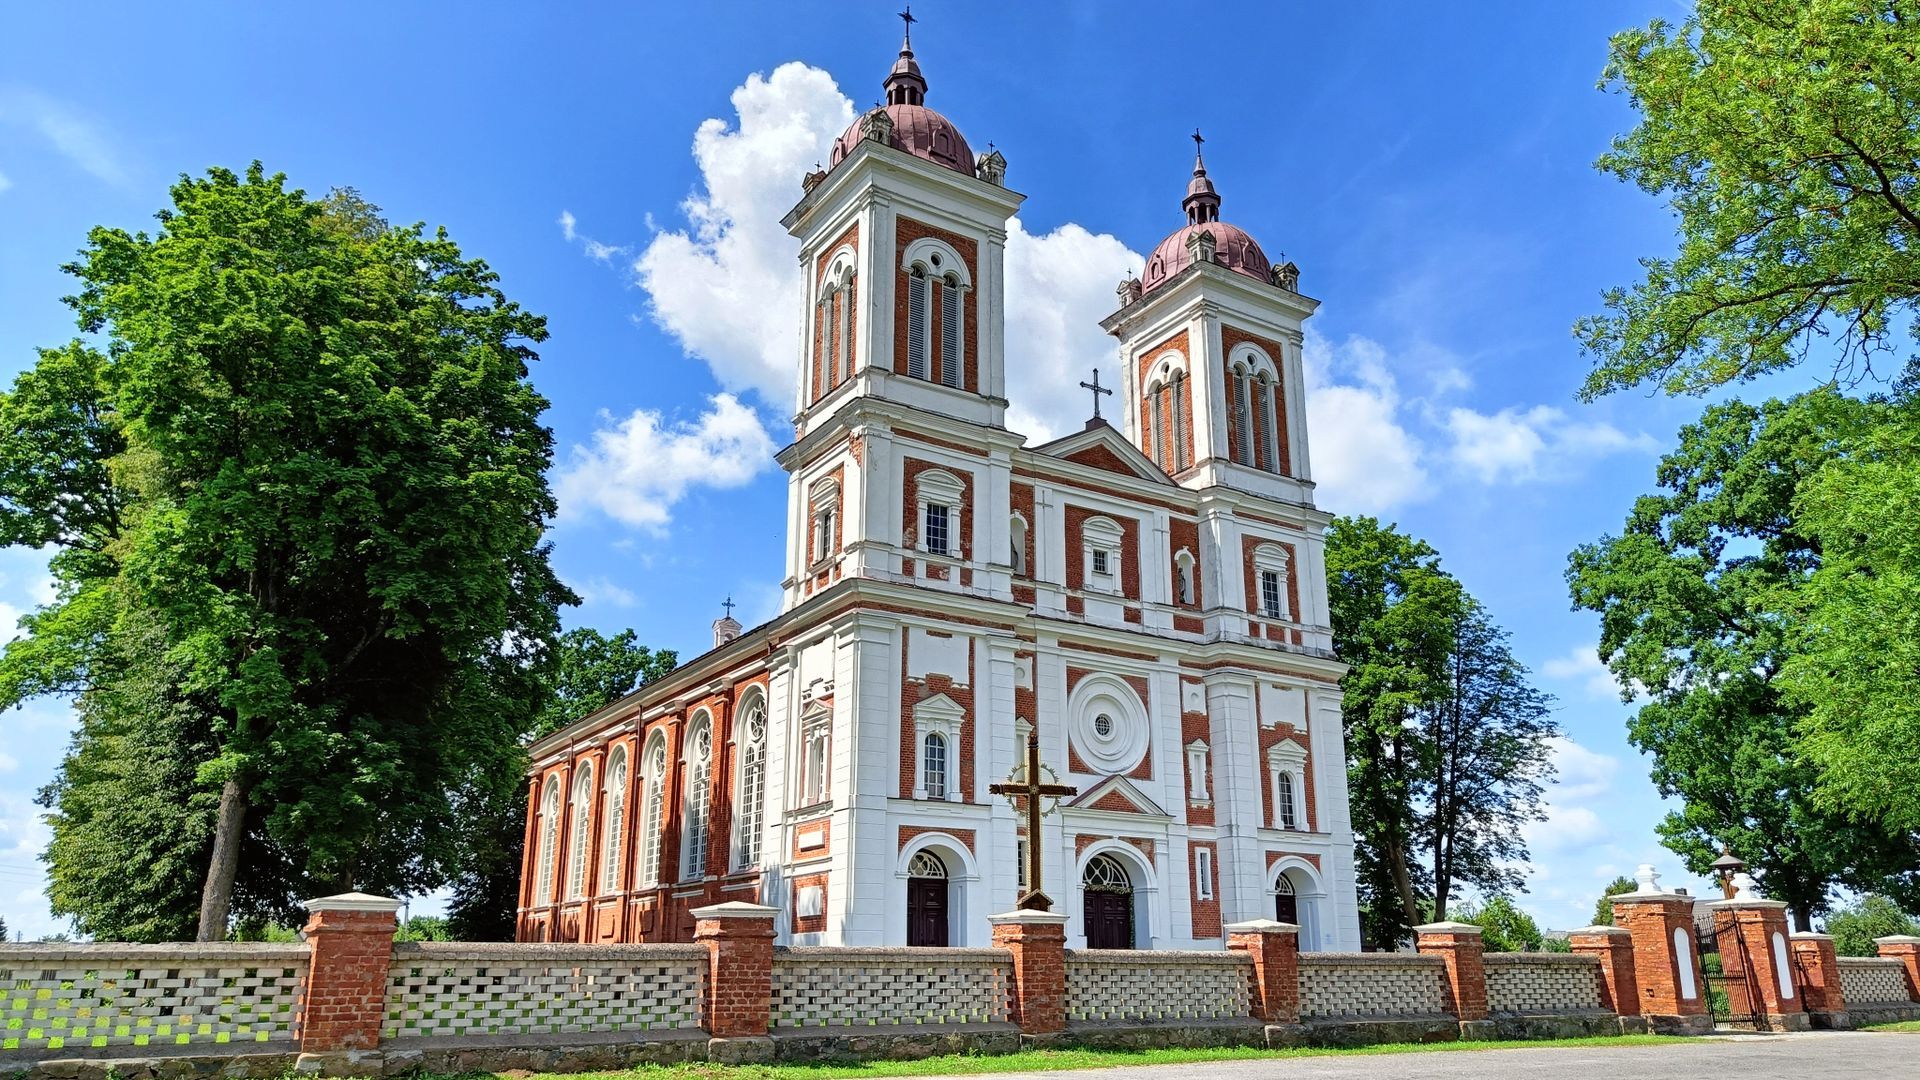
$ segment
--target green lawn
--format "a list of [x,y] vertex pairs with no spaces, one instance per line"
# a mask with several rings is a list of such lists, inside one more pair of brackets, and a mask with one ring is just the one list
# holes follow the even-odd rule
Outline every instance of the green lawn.
[[[569,1074],[536,1074],[526,1080],[782,1080],[879,1080],[883,1078],[1041,1071],[1333,1055],[1373,1055],[1436,1051],[1495,1051],[1520,1047],[1567,1046],[1592,1047],[1667,1045],[1695,1040],[1662,1036],[1639,1035],[1556,1040],[1549,1042],[1473,1041],[1421,1044],[1389,1044],[1356,1048],[1306,1048],[1283,1050],[1244,1048],[1169,1049],[1142,1051],[1049,1050],[1000,1055],[948,1055],[908,1061],[889,1060],[855,1064],[730,1066],[702,1063],[671,1066],[644,1066],[621,1072]],[[473,1079],[426,1076],[420,1080],[469,1080]]]
[[1920,1033],[1920,1020],[1910,1020],[1863,1026],[1861,1030],[1880,1032],[1903,1032]]

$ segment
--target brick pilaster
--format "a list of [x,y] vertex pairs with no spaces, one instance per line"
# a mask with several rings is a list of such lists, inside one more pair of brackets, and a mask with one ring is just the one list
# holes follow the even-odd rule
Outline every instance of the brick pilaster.
[[1830,935],[1804,932],[1791,934],[1790,949],[1803,1006],[1813,1026],[1821,1028],[1844,1029],[1851,1027],[1846,1004],[1833,941]]
[[1728,988],[1737,1012],[1744,996],[1760,1030],[1805,1030],[1810,1026],[1795,980],[1787,942],[1786,903],[1744,897],[1713,902],[1718,948],[1724,973],[1733,978]]
[[304,902],[310,918],[302,931],[309,949],[309,969],[296,1021],[302,1057],[374,1050],[379,1046],[400,901],[361,893],[348,893]]
[[1633,942],[1630,932],[1620,927],[1595,925],[1571,931],[1568,938],[1571,951],[1576,954],[1596,956],[1600,962],[1604,1005],[1619,1016],[1639,1016],[1641,1005],[1635,970]]
[[1446,1010],[1462,1022],[1485,1020],[1488,1016],[1487,990],[1483,959],[1484,948],[1481,927],[1459,922],[1440,922],[1415,927],[1417,952],[1440,956],[1446,965]]
[[705,1017],[705,1025],[713,1040],[716,1059],[731,1061],[758,1060],[772,1055],[769,1036],[775,908],[739,902],[731,902],[694,909],[695,941],[706,945],[709,956]]
[[1905,972],[1909,997],[1913,1002],[1920,1003],[1920,936],[1903,935],[1874,938],[1877,956],[1895,958],[1902,961]]
[[1247,952],[1253,961],[1254,975],[1252,1016],[1269,1024],[1294,1024],[1299,1016],[1298,953],[1298,925],[1270,920],[1254,920],[1225,926],[1228,948]]
[[993,947],[1011,951],[1014,971],[1011,1005],[1012,1018],[1026,1036],[1059,1033],[1066,1027],[1065,915],[1024,909],[990,916]]
[[1699,966],[1693,923],[1693,898],[1687,895],[1645,890],[1616,896],[1613,901],[1614,923],[1630,932],[1633,949],[1635,980],[1639,994],[1640,1014],[1647,1017],[1650,1029],[1661,1034],[1683,1034],[1711,1032],[1713,1023],[1707,1012],[1704,983]]

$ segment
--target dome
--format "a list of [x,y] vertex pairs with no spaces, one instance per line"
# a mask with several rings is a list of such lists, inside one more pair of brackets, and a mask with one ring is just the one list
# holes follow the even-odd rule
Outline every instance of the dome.
[[1247,233],[1236,226],[1217,221],[1185,225],[1165,238],[1148,257],[1142,279],[1144,291],[1149,292],[1187,268],[1193,262],[1187,239],[1202,231],[1211,232],[1216,242],[1215,262],[1235,272],[1264,283],[1271,282],[1272,264],[1257,242]]
[[[920,104],[886,104],[876,111],[883,111],[891,121],[892,132],[886,143],[894,148],[969,176],[975,175],[974,158],[967,141],[954,124],[938,112]],[[863,115],[837,139],[831,152],[829,167],[836,166],[856,149],[861,139],[867,118]]]

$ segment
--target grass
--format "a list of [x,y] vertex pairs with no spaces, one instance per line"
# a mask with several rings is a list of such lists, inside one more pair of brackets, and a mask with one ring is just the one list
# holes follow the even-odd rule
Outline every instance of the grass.
[[1861,1030],[1881,1032],[1920,1033],[1920,1020],[1911,1020],[1869,1025],[1864,1025]]
[[[643,1067],[617,1072],[566,1074],[535,1074],[527,1080],[788,1080],[880,1080],[884,1078],[1028,1072],[1324,1056],[1360,1056],[1439,1051],[1491,1051],[1529,1046],[1596,1047],[1667,1045],[1694,1040],[1664,1036],[1638,1035],[1566,1039],[1547,1042],[1477,1041],[1413,1044],[1386,1044],[1352,1048],[1304,1048],[1277,1050],[1241,1047],[1115,1051],[1076,1049],[1026,1051],[1003,1055],[945,1055],[916,1060],[883,1060],[864,1063],[726,1066],[707,1063]],[[473,1080],[472,1076],[458,1078],[428,1075],[420,1080]]]

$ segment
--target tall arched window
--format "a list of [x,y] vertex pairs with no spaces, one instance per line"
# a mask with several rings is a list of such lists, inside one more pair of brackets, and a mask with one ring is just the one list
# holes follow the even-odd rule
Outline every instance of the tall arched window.
[[820,339],[824,362],[824,389],[831,389],[839,380],[839,359],[838,352],[839,336],[837,330],[837,289],[830,284],[820,302]]
[[1234,461],[1244,465],[1253,466],[1253,442],[1251,394],[1251,379],[1245,367],[1236,367],[1234,374],[1234,402],[1235,432]]
[[1276,419],[1276,384],[1263,373],[1259,381],[1260,408],[1262,419],[1262,468],[1275,472],[1281,472],[1278,431]]
[[941,341],[940,346],[941,368],[940,381],[948,387],[961,388],[963,383],[964,292],[951,277],[941,281]]
[[687,780],[684,812],[685,832],[683,847],[682,880],[696,880],[705,876],[710,836],[709,832],[713,737],[711,721],[703,713],[690,734],[686,756]]
[[542,802],[539,848],[536,854],[538,871],[537,885],[533,899],[534,904],[557,902],[555,874],[560,853],[559,842],[559,829],[562,812],[562,790],[559,778],[555,776],[548,779]]
[[910,270],[907,283],[908,301],[907,333],[908,375],[913,378],[928,379],[929,375],[931,319],[930,284],[925,271],[916,265]]
[[613,892],[619,889],[620,854],[624,836],[629,767],[627,749],[623,746],[615,749],[610,756],[604,788],[602,819],[603,824],[602,851],[599,892]]
[[1192,464],[1187,435],[1187,391],[1186,378],[1183,372],[1175,371],[1170,379],[1172,420],[1173,464],[1175,471],[1182,470]]
[[924,788],[927,799],[944,800],[948,798],[948,748],[945,736],[936,732],[927,734],[923,742],[922,768],[924,772]]
[[851,377],[854,360],[852,332],[854,323],[854,308],[856,297],[856,283],[852,274],[848,274],[841,284],[838,295],[841,310],[838,320],[839,336],[838,363],[835,386]]
[[1029,572],[1026,563],[1027,522],[1019,514],[1013,514],[1010,519],[1009,530],[1010,554],[1009,563],[1015,576],[1027,576]]
[[1149,457],[1157,464],[1165,468],[1170,464],[1163,452],[1165,429],[1165,409],[1160,385],[1156,383],[1147,389],[1149,418],[1148,447]]
[[735,867],[743,869],[758,865],[761,859],[766,779],[766,726],[764,701],[756,697],[746,709],[740,732],[740,774],[737,789],[737,823],[735,829]]
[[568,875],[568,891],[571,898],[579,899],[585,895],[588,879],[587,864],[592,805],[594,800],[592,764],[582,764],[575,782],[573,813],[571,824]]
[[665,806],[665,791],[668,768],[665,738],[657,733],[648,745],[642,773],[645,797],[644,810],[638,842],[642,847],[639,883],[644,886],[657,885],[660,877],[662,838]]

